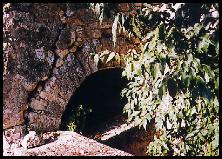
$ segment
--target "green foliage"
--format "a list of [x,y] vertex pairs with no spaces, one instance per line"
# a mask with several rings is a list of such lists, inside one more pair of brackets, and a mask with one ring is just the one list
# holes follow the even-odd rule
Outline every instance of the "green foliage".
[[[119,26],[129,34],[142,39],[140,53],[133,50],[129,50],[125,60],[126,66],[123,75],[127,77],[130,81],[127,87],[122,92],[122,96],[127,97],[128,101],[124,108],[124,113],[128,113],[128,122],[134,122],[135,125],[146,128],[151,119],[155,119],[155,125],[156,131],[161,133],[154,135],[154,140],[149,144],[147,153],[151,155],[199,155],[209,156],[219,155],[219,97],[218,93],[219,87],[219,40],[218,33],[219,29],[218,24],[219,20],[219,16],[215,16],[219,8],[218,4],[209,4],[163,4],[159,11],[152,11],[152,4],[144,4],[144,7],[137,16],[129,16],[122,13],[117,13],[113,26],[113,40],[115,45],[116,37],[116,32]],[[126,20],[122,24],[121,16]]]
[[98,53],[91,53],[91,57],[92,56],[94,61],[97,66],[101,63],[101,64],[105,64],[111,62],[109,61],[117,60],[115,61],[120,61],[120,57],[119,54],[118,54],[114,52],[108,51],[110,50],[106,50]]
[[90,9],[92,9],[98,18],[99,18],[100,22],[101,23],[104,17],[104,4],[102,3],[90,3],[89,6],[90,4]]
[[77,127],[76,123],[73,121],[72,121],[68,123],[67,128],[68,126],[68,131],[72,131],[75,132]]
[[218,90],[218,83],[219,73],[217,61],[219,53],[216,47],[216,41],[213,39],[214,35],[209,33],[203,23],[196,22],[194,26],[180,28],[175,25],[176,20],[172,20],[171,25],[165,25],[164,20],[153,30],[149,32],[142,38],[139,32],[132,23],[133,27],[132,31],[138,37],[143,39],[145,43],[141,48],[140,56],[130,53],[127,57],[126,67],[123,74],[131,81],[126,89],[123,90],[122,95],[128,97],[128,102],[123,111],[128,114],[128,118],[129,122],[133,122],[137,125],[142,126],[146,129],[146,125],[151,119],[155,119],[155,123],[156,131],[162,132],[161,135],[154,137],[154,141],[149,144],[147,152],[151,155],[219,155],[219,113]]
[[86,117],[88,113],[92,112],[92,109],[90,108],[85,108],[85,106],[84,106],[80,104],[81,105],[78,105],[73,111],[72,109],[73,113],[73,114],[67,125],[67,130],[70,131],[78,132],[82,132],[83,129],[84,131],[85,125]]

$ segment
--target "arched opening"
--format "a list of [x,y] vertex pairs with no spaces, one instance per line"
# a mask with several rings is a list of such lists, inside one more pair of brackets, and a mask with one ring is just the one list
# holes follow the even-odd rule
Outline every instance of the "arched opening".
[[74,121],[74,127],[75,131],[83,133],[84,135],[91,134],[101,128],[101,124],[108,122],[114,118],[115,116],[122,115],[123,108],[127,101],[121,97],[121,91],[127,84],[127,79],[122,77],[122,68],[113,68],[111,69],[107,69],[101,70],[87,77],[80,86],[74,93],[70,99],[67,106],[65,111],[63,114],[60,129],[63,130],[68,130],[69,126],[68,125]]
[[[147,147],[150,141],[152,141],[154,133],[154,129],[151,124],[148,129],[151,131],[146,131],[137,127],[132,127],[121,132],[121,127],[126,124],[127,115],[122,112],[124,107],[127,102],[127,99],[121,97],[121,90],[126,87],[128,82],[126,78],[122,78],[122,68],[113,68],[111,69],[107,69],[101,70],[87,77],[80,86],[74,93],[70,99],[67,106],[65,111],[62,117],[60,129],[63,130],[70,130],[71,126],[71,130],[82,134],[85,136],[96,140],[111,147],[116,148],[135,155],[140,156],[146,155]],[[70,127],[70,122],[75,124],[71,125]]]

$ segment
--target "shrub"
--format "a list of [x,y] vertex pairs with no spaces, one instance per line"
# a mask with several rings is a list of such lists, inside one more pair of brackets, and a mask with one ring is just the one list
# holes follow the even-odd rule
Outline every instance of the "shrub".
[[218,99],[219,81],[219,29],[218,25],[219,21],[219,4],[159,4],[158,6],[150,4],[143,4],[143,8],[137,11],[137,15],[133,16],[118,12],[114,19],[112,32],[114,45],[116,44],[117,29],[124,31],[130,35],[131,34],[141,40],[139,53],[134,50],[128,50],[129,54],[125,57],[126,65],[123,75],[131,81],[128,85],[122,92],[122,96],[127,97],[128,101],[124,108],[124,113],[128,113],[128,122],[133,122],[137,125],[142,126],[146,129],[147,125],[151,119],[155,120],[156,134],[153,141],[149,144],[147,153],[150,155],[219,155],[219,103]]

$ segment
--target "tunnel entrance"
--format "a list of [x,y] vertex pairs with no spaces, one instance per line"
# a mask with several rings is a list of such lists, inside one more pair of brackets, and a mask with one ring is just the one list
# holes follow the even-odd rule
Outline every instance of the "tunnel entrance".
[[74,93],[70,99],[67,106],[65,111],[62,117],[61,126],[61,130],[68,130],[68,125],[74,121],[75,127],[75,132],[80,132],[85,135],[87,135],[97,131],[102,123],[108,122],[114,117],[122,114],[123,108],[127,101],[126,99],[122,98],[120,94],[122,89],[127,85],[127,79],[122,77],[122,68],[115,68],[109,69],[101,70],[87,77],[80,86]]
[[127,102],[127,98],[122,98],[120,94],[123,88],[125,88],[128,82],[126,78],[122,78],[122,69],[118,68],[110,69],[101,70],[87,77],[80,86],[74,93],[70,99],[67,106],[65,111],[62,117],[60,128],[61,130],[65,130],[74,131],[79,133],[87,137],[98,141],[111,147],[116,148],[135,155],[140,156],[145,156],[146,154],[148,144],[153,140],[154,133],[154,129],[152,124],[149,126],[148,131],[126,124],[127,116],[123,114],[123,108]]

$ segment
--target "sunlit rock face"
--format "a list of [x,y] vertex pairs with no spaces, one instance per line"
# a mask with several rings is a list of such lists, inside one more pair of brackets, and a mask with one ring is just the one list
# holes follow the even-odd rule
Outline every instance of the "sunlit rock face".
[[[115,48],[112,41],[112,27],[114,11],[110,11],[109,16],[104,18],[101,23],[95,15],[92,10],[85,7],[80,7],[76,4],[46,4],[19,3],[15,4],[4,4],[3,19],[3,56],[4,62],[3,85],[3,128],[6,135],[11,128],[14,135],[18,138],[28,130],[43,131],[58,130],[61,123],[61,119],[70,98],[75,91],[87,77],[101,69],[107,68],[124,67],[124,61],[112,61],[106,64],[100,64],[98,67],[93,60],[90,53],[94,52],[99,53],[106,50],[117,53],[122,58],[128,49],[138,49],[138,40],[133,37],[129,38],[123,33],[118,33]],[[130,6],[134,4],[120,4],[114,6],[117,10],[131,14]]]

